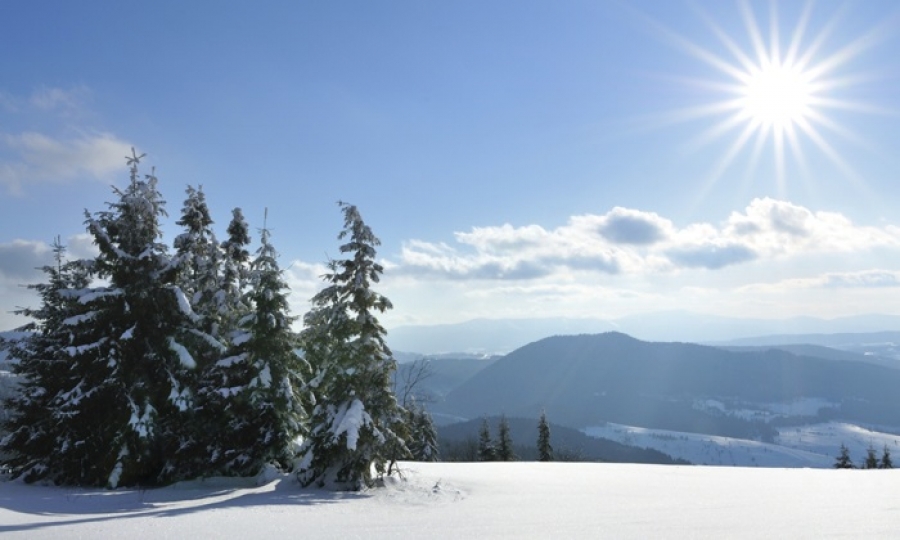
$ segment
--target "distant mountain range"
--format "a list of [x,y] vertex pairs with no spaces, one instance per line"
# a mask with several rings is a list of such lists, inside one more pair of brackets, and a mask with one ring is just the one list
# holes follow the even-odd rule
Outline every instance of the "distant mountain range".
[[[754,344],[759,345],[772,343],[736,343],[731,340],[768,336],[773,339],[789,334],[794,339],[825,334],[875,333],[879,332],[900,333],[900,316],[875,314],[829,319],[802,317],[779,320],[747,319],[712,316],[683,311],[671,311],[632,316],[613,320],[581,318],[479,319],[456,324],[403,326],[389,329],[388,342],[394,351],[407,351],[422,354],[457,352],[488,354],[505,354],[529,343],[548,337],[561,335],[593,334],[611,331],[619,331],[643,340],[706,343]],[[782,341],[778,344],[801,343],[829,344],[816,341]]]
[[900,370],[864,361],[861,355],[821,358],[772,348],[736,350],[686,343],[655,343],[642,341],[618,332],[600,334],[551,337],[526,345],[486,366],[447,394],[444,401],[431,406],[435,414],[458,418],[478,418],[485,415],[505,414],[512,417],[536,418],[543,408],[556,423],[580,429],[609,422],[652,428],[772,441],[777,433],[776,426],[839,420],[858,424],[900,427]]

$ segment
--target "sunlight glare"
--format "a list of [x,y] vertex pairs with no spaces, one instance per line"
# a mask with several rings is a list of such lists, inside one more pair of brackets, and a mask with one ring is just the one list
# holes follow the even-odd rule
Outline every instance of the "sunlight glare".
[[745,149],[750,151],[750,171],[758,164],[764,147],[771,147],[778,190],[786,190],[786,167],[789,160],[808,173],[804,147],[816,150],[849,178],[857,182],[863,182],[826,137],[826,131],[851,140],[854,134],[829,114],[828,110],[841,109],[867,113],[884,113],[869,104],[855,102],[830,94],[834,88],[850,86],[866,81],[863,77],[835,73],[885,35],[886,21],[841,48],[832,49],[826,45],[841,17],[840,9],[811,37],[807,32],[812,10],[812,2],[806,3],[793,26],[787,44],[781,41],[776,3],[770,4],[768,28],[761,27],[749,2],[743,0],[738,4],[747,39],[742,43],[699,7],[694,8],[721,45],[720,49],[706,48],[657,24],[657,29],[691,55],[719,71],[724,79],[689,79],[691,83],[715,91],[722,98],[671,112],[663,118],[663,123],[677,123],[706,118],[719,118],[689,143],[688,147],[701,147],[736,133],[735,138],[713,169],[704,189],[708,189],[723,176]]
[[808,81],[808,76],[794,66],[782,65],[775,63],[760,69],[755,69],[749,75],[744,92],[742,103],[744,113],[752,121],[762,126],[779,131],[792,128],[794,124],[801,121],[809,115],[810,109],[811,88]]

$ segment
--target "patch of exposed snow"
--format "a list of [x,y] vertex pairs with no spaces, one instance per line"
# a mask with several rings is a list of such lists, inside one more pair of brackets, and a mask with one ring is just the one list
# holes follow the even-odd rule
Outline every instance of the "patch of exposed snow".
[[858,464],[862,462],[868,447],[872,445],[880,457],[883,447],[887,446],[892,453],[900,455],[900,435],[876,432],[849,424],[833,423],[781,428],[774,444],[757,441],[702,434],[651,429],[610,423],[603,426],[587,428],[583,430],[589,436],[611,440],[628,445],[657,450],[675,458],[681,459],[700,465],[755,467],[798,467],[829,468],[833,466],[841,444],[845,444],[851,451],[851,458]]
[[286,534],[312,538],[364,538],[368,540],[483,538],[499,539],[542,538],[887,538],[896,536],[896,500],[900,499],[900,471],[849,471],[802,469],[764,469],[588,463],[400,463],[403,478],[386,478],[382,487],[355,493],[337,493],[315,488],[300,488],[293,477],[286,475],[257,487],[255,479],[213,478],[181,483],[158,489],[77,489],[30,485],[19,482],[0,483],[0,528],[4,538],[33,540],[83,538],[124,538],[142,540],[166,537],[231,538],[282,537]]

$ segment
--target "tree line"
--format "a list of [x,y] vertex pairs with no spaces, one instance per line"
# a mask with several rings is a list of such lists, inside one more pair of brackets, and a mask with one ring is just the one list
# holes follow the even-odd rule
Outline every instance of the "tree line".
[[243,476],[256,474],[268,464],[295,471],[301,484],[355,490],[372,484],[399,459],[437,459],[436,438],[430,416],[421,408],[400,406],[391,388],[391,373],[397,368],[377,315],[393,307],[388,299],[373,290],[384,270],[375,260],[379,242],[354,205],[340,202],[344,225],[338,236],[340,258],[328,260],[323,287],[314,297],[299,334],[293,331],[286,283],[265,221],[254,253],[250,254],[250,230],[240,208],[233,209],[225,241],[218,242],[202,188],[189,187],[177,224],[183,229],[170,248],[161,241],[161,219],[167,215],[154,173],[140,175],[141,154],[126,158],[131,180],[100,213],[85,212],[85,225],[100,253],[92,259],[68,260],[61,241],[53,243],[54,263],[42,268],[46,281],[28,286],[39,295],[40,306],[17,311],[31,319],[22,338],[0,343],[11,359],[19,388],[4,402],[7,412],[0,452],[15,477],[84,486],[145,486],[214,475]]
[[[866,455],[862,463],[858,468],[865,469],[893,469],[893,464],[890,451],[886,444],[884,445],[881,456],[879,458],[874,447],[871,444],[866,451]],[[837,469],[851,469],[856,468],[850,455],[849,449],[846,445],[841,444],[838,455],[835,460],[833,467]]]
[[[515,461],[519,458],[515,453],[509,427],[509,423],[505,415],[501,415],[498,424],[498,434],[496,440],[492,438],[489,424],[487,418],[483,418],[479,431],[476,456],[478,461]],[[554,461],[554,455],[550,440],[550,428],[544,411],[542,411],[538,423],[538,432],[536,443],[538,461]]]

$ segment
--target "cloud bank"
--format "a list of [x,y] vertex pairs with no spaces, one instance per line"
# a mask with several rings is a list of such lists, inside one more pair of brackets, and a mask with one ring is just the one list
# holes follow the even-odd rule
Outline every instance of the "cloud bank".
[[457,232],[455,245],[438,244],[420,240],[410,240],[404,243],[398,258],[391,260],[393,268],[404,274],[418,274],[449,279],[531,280],[567,272],[580,273],[647,275],[694,270],[718,270],[760,261],[782,260],[813,254],[838,254],[900,247],[900,231],[895,227],[876,228],[856,225],[840,214],[813,211],[786,201],[765,198],[753,200],[742,212],[733,212],[722,224],[693,223],[678,227],[671,221],[654,213],[617,207],[605,214],[573,216],[565,225],[549,230],[537,225],[514,227],[508,224],[492,227],[475,227],[469,232]]
[[[485,317],[504,318],[565,316],[618,317],[649,312],[682,309],[741,317],[836,316],[871,312],[893,313],[900,304],[900,270],[891,264],[900,259],[900,228],[892,225],[869,226],[856,224],[841,214],[812,210],[789,202],[765,198],[755,200],[716,223],[701,222],[678,224],[661,215],[636,209],[614,208],[604,214],[575,215],[554,229],[535,224],[483,226],[454,234],[454,241],[445,243],[411,239],[379,249],[385,273],[377,289],[391,299],[396,308],[382,315],[385,325],[452,322]],[[21,285],[42,280],[38,267],[52,262],[52,252],[47,243],[19,240],[0,245],[0,291],[6,309],[35,303]],[[294,261],[284,264],[293,315],[302,316],[310,308],[309,299],[325,284],[320,277],[327,271],[323,262]],[[88,235],[84,234],[66,240],[71,257],[90,257],[95,250]]]

